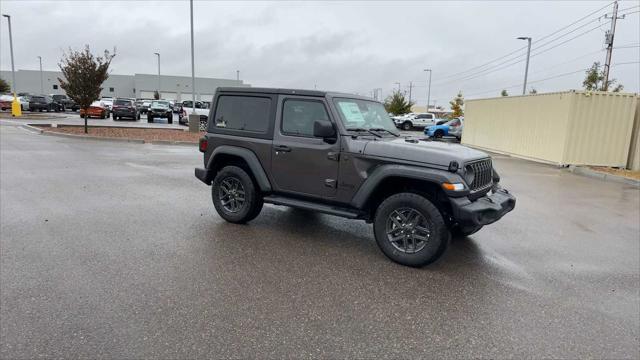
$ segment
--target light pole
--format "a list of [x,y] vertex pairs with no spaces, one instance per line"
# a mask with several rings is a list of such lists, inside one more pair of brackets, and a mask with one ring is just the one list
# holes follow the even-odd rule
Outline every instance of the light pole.
[[398,93],[400,93],[401,83],[399,82],[395,82],[394,84],[398,85]]
[[191,54],[192,88],[192,114],[195,114],[195,81],[194,58],[194,41],[193,18],[193,0],[190,0],[190,24],[191,46]]
[[161,87],[160,66],[160,53],[156,52],[153,54],[157,55],[158,65],[158,91],[157,89],[158,95],[160,95]]
[[44,94],[43,79],[42,61],[42,57],[41,56],[37,56],[39,60],[40,76],[41,90],[41,94]]
[[236,70],[236,75],[237,81],[239,81],[239,77],[240,71],[238,70]]
[[525,95],[526,93],[527,80],[529,63],[530,54],[531,46],[531,37],[519,37],[516,39],[523,40],[527,40],[528,42],[528,46],[526,63],[524,81],[522,95]]
[[8,22],[9,37],[10,49],[11,62],[12,76],[12,87],[14,98],[16,95],[16,85],[15,74],[14,59],[12,41],[11,17],[11,16],[6,14],[2,14],[2,16],[7,18]]
[[429,72],[428,83],[427,102],[426,108],[426,112],[429,112],[430,98],[430,94],[431,80],[432,70],[430,69],[425,69],[422,71]]

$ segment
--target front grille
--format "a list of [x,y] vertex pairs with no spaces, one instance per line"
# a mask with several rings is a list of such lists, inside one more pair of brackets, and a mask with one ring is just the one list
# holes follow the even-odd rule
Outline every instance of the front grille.
[[483,160],[475,161],[466,165],[465,169],[467,173],[472,172],[474,173],[472,184],[468,184],[472,192],[483,190],[491,186],[492,184],[492,164],[491,159],[485,159]]

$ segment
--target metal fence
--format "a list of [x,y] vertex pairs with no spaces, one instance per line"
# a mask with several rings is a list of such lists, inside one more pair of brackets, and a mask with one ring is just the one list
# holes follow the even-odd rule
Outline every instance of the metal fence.
[[626,167],[628,163],[635,115],[638,104],[638,94],[569,91],[554,93],[472,100],[467,101],[465,111],[465,121],[462,143],[471,146],[530,159],[562,165],[592,165]]

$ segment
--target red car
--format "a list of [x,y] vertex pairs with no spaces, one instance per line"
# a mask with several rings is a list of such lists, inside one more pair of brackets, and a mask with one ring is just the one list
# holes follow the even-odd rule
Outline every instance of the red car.
[[[93,117],[97,117],[101,119],[105,119],[109,117],[109,110],[102,102],[96,101],[91,104],[91,105],[87,110],[87,114],[89,118]],[[80,109],[80,117],[84,117],[85,113],[84,109]]]

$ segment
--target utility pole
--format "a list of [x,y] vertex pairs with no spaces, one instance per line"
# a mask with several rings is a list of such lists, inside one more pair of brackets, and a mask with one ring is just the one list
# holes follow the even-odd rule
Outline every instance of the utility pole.
[[430,100],[430,96],[431,80],[432,70],[430,69],[425,69],[422,71],[429,72],[428,82],[427,99],[426,108],[426,112],[429,112]]
[[41,94],[44,94],[43,79],[42,59],[42,57],[41,56],[37,56],[39,60],[40,77],[41,89]]
[[412,99],[412,89],[413,85],[411,80],[409,83],[409,103],[411,103]]
[[[607,50],[606,61],[604,67],[604,76],[602,88],[603,91],[608,91],[608,86],[610,69],[612,54],[615,32],[617,19],[622,19],[625,17],[618,18],[618,0],[614,1],[614,6],[612,15],[611,20],[611,29],[605,33],[605,43],[607,46]],[[604,18],[607,18],[606,14]]]
[[402,83],[398,82],[393,83],[398,85],[398,93],[400,93],[400,90],[401,84]]
[[528,73],[530,55],[531,45],[531,37],[519,37],[516,39],[523,40],[527,40],[528,42],[528,47],[527,54],[525,71],[523,88],[522,92],[522,96],[526,94],[526,90]]
[[193,108],[192,109],[194,115],[195,113],[195,92],[196,90],[195,85],[195,81],[194,58],[194,41],[193,18],[193,0],[190,0],[190,24],[191,46],[191,55],[192,89],[192,104]]
[[160,53],[156,52],[153,54],[157,55],[158,59],[158,84],[157,91],[160,96],[161,86],[160,69]]
[[239,78],[240,70],[236,70],[236,76],[238,82],[239,80]]
[[12,88],[14,97],[15,99],[16,93],[16,83],[15,76],[14,57],[13,52],[12,37],[11,20],[11,16],[6,14],[2,14],[2,16],[7,18],[8,22],[9,37],[10,49],[11,62],[12,76]]

